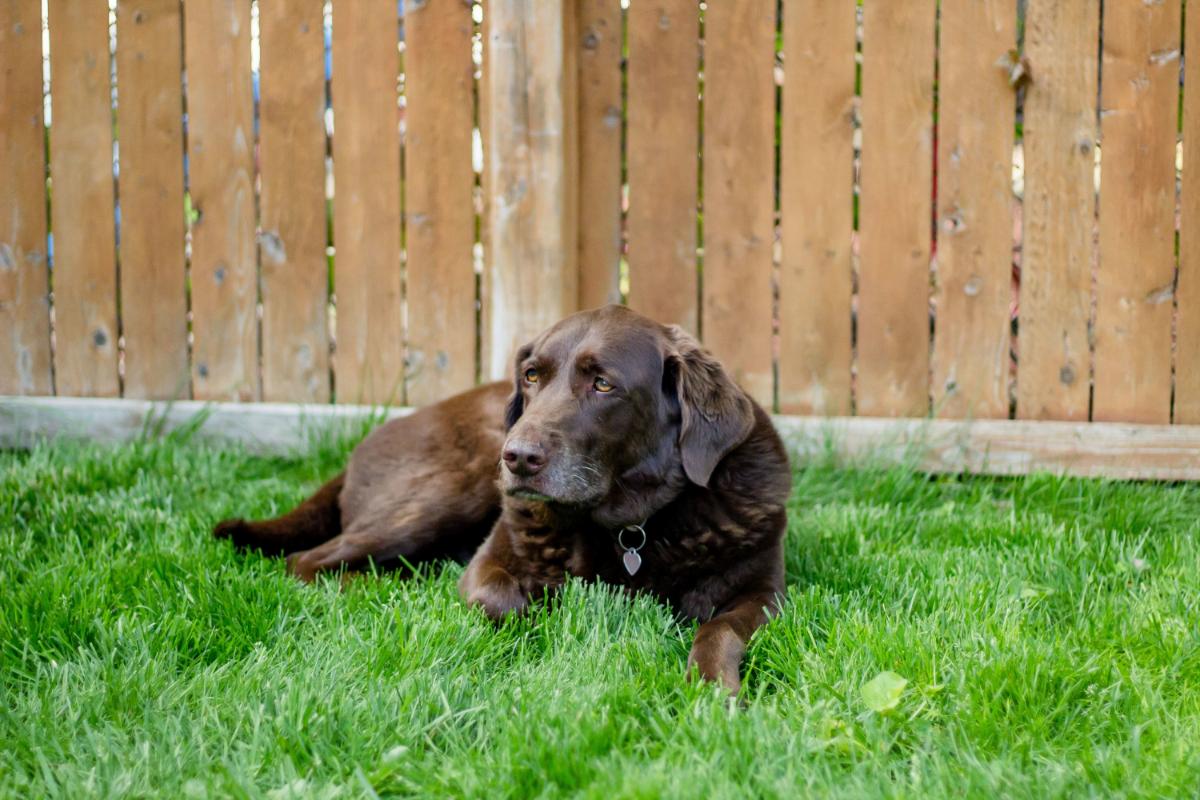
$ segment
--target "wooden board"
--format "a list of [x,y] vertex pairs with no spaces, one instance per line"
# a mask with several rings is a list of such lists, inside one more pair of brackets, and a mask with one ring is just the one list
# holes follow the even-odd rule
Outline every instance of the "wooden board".
[[765,407],[773,408],[772,319],[773,314],[772,281],[775,87],[774,80],[775,7],[772,2],[710,3],[705,22],[706,39],[703,159],[704,234],[703,329],[705,345],[723,362],[737,382]]
[[252,400],[258,398],[257,254],[255,236],[254,149],[253,102],[250,57],[250,9],[248,3],[185,3],[189,183],[193,210],[190,281],[193,322],[193,395],[198,399]]
[[631,4],[628,11],[627,167],[630,199],[627,220],[630,306],[662,322],[679,324],[695,334],[699,331],[697,255],[697,239],[699,14],[696,0],[645,0]]
[[45,395],[53,392],[51,367],[48,271],[46,253],[47,232],[42,70],[41,12],[39,0],[13,0],[0,4],[0,175],[4,176],[5,188],[0,193],[0,341],[0,394]]
[[408,403],[422,405],[448,397],[475,384],[475,304],[473,174],[471,163],[474,67],[471,57],[472,18],[470,6],[458,0],[431,0],[423,4],[411,4],[405,17],[406,112],[407,116],[406,162],[409,166],[405,188],[407,235]]
[[326,257],[325,156],[326,142],[324,126],[325,96],[324,40],[322,9],[320,3],[300,2],[260,3],[261,42],[259,147],[261,180],[259,245],[263,310],[262,325],[262,380],[264,400],[327,402],[331,394],[327,309],[328,297],[328,271]]
[[332,95],[335,117],[333,144],[335,182],[334,215],[336,318],[335,386],[338,403],[393,403],[403,399],[403,343],[400,256],[400,183],[397,80],[399,69],[397,8],[393,0],[365,0],[334,6]]
[[1030,0],[1026,16],[1025,51],[1034,78],[1028,85],[1024,107],[1023,148],[1025,165],[1022,256],[1018,342],[1017,415],[1022,419],[1087,421],[1089,408],[1091,281],[1094,255],[1096,111],[1098,68],[1097,55],[1100,0]]
[[[1183,168],[1181,195],[1180,247],[1177,298],[1174,423],[1200,424],[1200,58],[1184,59]],[[1186,21],[1184,49],[1193,54],[1200,53],[1200,13],[1194,11]]]
[[1100,201],[1100,259],[1096,315],[1094,419],[1103,421],[1170,422],[1171,338],[1174,275],[1175,153],[1180,43],[1180,0],[1163,0],[1154,3],[1112,2],[1104,4],[1101,118],[1103,150]]
[[1016,96],[1003,60],[996,56],[1016,49],[1016,0],[943,0],[941,7],[937,175],[937,251],[936,316],[933,355],[932,399],[935,416],[959,418],[1007,418],[1009,413],[1010,309],[1012,298],[1013,213],[1012,170]]
[[822,415],[843,415],[851,412],[851,331],[853,195],[853,146],[855,90],[855,4],[819,0],[786,0],[783,11],[785,81],[782,96],[780,203],[781,229],[779,403],[783,412]]
[[929,315],[933,140],[932,135],[935,3],[930,0],[907,0],[887,3],[867,3],[864,8],[862,91],[862,146],[860,216],[860,289],[857,331],[857,409],[860,414],[877,416],[926,415],[929,405]]
[[118,342],[113,163],[108,10],[103,3],[76,4],[68,0],[51,0],[47,8],[50,31],[52,126],[50,146],[53,195],[51,218],[54,245],[52,274],[55,306],[56,390],[61,394],[84,396],[116,396],[119,392],[117,354]]
[[578,122],[579,180],[579,306],[586,309],[620,301],[619,270],[622,242],[621,216],[622,40],[621,3],[617,0],[582,0],[578,7],[578,32],[571,43],[577,54]]
[[118,121],[121,147],[120,204],[121,323],[125,346],[124,393],[126,397],[161,399],[189,398],[191,391],[187,344],[187,298],[185,282],[185,239],[182,98],[182,37],[180,4],[175,0],[120,0],[117,10],[118,35],[117,70],[119,85]]
[[512,355],[517,348],[575,309],[578,298],[577,242],[571,212],[577,187],[568,164],[573,131],[567,100],[574,97],[573,74],[565,71],[566,58],[564,35],[571,21],[561,5],[527,2],[489,5],[487,102],[488,144],[487,176],[489,241],[488,270],[489,307],[487,316],[488,360],[483,371],[486,378],[512,378]]
[[[836,457],[848,462],[875,465],[897,463],[932,472],[971,472],[1012,475],[1043,471],[1073,475],[1133,479],[1200,480],[1200,426],[1011,421],[897,420],[869,418],[775,416],[773,421],[798,464],[810,458],[826,458],[831,449]],[[173,404],[134,400],[0,397],[0,448],[27,448],[51,438],[117,444],[188,428],[191,440],[215,445],[230,444],[260,454],[303,456],[314,441],[327,441],[330,435],[356,435],[365,423],[406,415],[412,409],[345,405],[237,404],[185,401]]]

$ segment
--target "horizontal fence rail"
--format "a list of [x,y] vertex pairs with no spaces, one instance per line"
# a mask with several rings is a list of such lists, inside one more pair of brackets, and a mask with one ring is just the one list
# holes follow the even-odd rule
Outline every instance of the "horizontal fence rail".
[[0,25],[0,394],[319,403],[426,404],[507,372],[513,346],[571,310],[617,301],[697,333],[760,402],[786,414],[1200,424],[1200,167],[1200,68],[1182,55],[1200,47],[1200,16],[1185,23],[1181,0],[779,0],[510,0],[233,0],[2,0]]

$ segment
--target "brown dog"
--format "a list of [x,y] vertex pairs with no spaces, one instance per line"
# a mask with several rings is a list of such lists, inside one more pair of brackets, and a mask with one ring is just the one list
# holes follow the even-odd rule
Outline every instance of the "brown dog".
[[462,596],[497,621],[564,583],[568,574],[654,595],[701,624],[689,660],[703,676],[736,691],[746,641],[776,606],[784,589],[782,542],[790,474],[786,453],[768,417],[690,336],[616,305],[567,317],[517,353],[513,386],[492,383],[380,426],[353,452],[347,470],[287,515],[266,522],[224,521],[214,531],[241,546],[288,554],[288,570],[309,582],[321,571],[448,558],[470,562],[459,584]]

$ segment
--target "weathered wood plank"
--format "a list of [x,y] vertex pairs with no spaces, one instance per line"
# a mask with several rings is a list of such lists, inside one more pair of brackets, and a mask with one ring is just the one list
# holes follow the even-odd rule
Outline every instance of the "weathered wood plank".
[[336,195],[334,199],[335,289],[337,300],[335,374],[337,401],[343,403],[400,401],[403,396],[403,342],[400,252],[400,146],[397,115],[397,81],[399,70],[397,6],[392,0],[365,0],[334,5],[332,95],[335,117],[333,144]]
[[1014,133],[1015,95],[1005,57],[1016,48],[1017,0],[942,0],[940,15],[938,146],[938,233],[936,303],[932,389],[933,406],[936,416],[962,418],[1008,418],[1009,409],[1010,314],[1013,231],[1012,165]]
[[121,323],[125,346],[124,396],[155,399],[188,398],[191,392],[187,345],[182,98],[182,36],[180,3],[175,0],[119,0],[117,11],[118,34],[117,67],[119,86],[118,118],[121,149],[120,194]]
[[[1200,426],[1171,426],[1106,423],[1034,422],[999,420],[896,420],[869,418],[775,416],[773,421],[799,462],[809,458],[824,458],[831,444],[838,459],[875,464],[900,463],[931,472],[970,472],[1013,475],[1041,471],[1093,477],[1170,480],[1200,480]],[[360,431],[363,424],[411,413],[411,409],[345,405],[238,404],[185,401],[171,404],[134,400],[0,397],[0,448],[25,448],[46,440],[63,439],[115,444],[194,427],[193,440],[213,444],[235,444],[256,453],[301,455],[315,436]]]
[[117,341],[118,337],[113,165],[113,122],[111,105],[108,7],[101,3],[76,4],[68,0],[52,0],[47,7],[50,32],[52,127],[50,146],[53,201],[51,213],[54,244],[53,267],[56,390],[61,394],[84,396],[116,396],[119,392]]
[[0,394],[47,395],[53,392],[51,365],[49,307],[49,277],[46,254],[47,230],[43,104],[41,15],[39,0],[11,0],[0,4],[0,175],[4,176],[5,188],[0,193],[0,340]]
[[578,32],[572,43],[577,52],[578,71],[579,195],[579,307],[590,308],[620,301],[619,269],[622,241],[621,218],[621,135],[622,119],[621,72],[622,22],[620,0],[582,0],[578,8]]
[[785,77],[782,98],[780,202],[781,230],[779,403],[783,412],[822,415],[845,415],[851,412],[851,333],[853,193],[853,138],[855,91],[855,4],[815,0],[786,0],[783,13]]
[[325,251],[326,221],[325,190],[325,82],[322,4],[311,2],[266,2],[260,4],[261,46],[260,129],[261,215],[262,377],[264,399],[303,402],[327,402],[331,394],[327,311],[328,273]]
[[933,141],[933,84],[936,5],[930,0],[896,0],[888,3],[867,3],[864,7],[862,90],[862,148],[860,214],[860,286],[857,337],[857,410],[866,416],[922,416],[929,408],[929,314]]
[[1175,423],[1200,424],[1200,58],[1194,55],[1200,53],[1200,13],[1193,11],[1186,21],[1184,49],[1193,56],[1184,60],[1183,165],[1181,196],[1180,245],[1177,302],[1174,419]]
[[407,236],[408,402],[416,406],[439,400],[475,384],[475,305],[473,175],[471,163],[471,140],[473,120],[473,64],[471,59],[472,9],[460,0],[433,0],[409,6],[405,17],[408,176],[405,189]]
[[1100,201],[1100,261],[1097,291],[1093,419],[1102,421],[1170,422],[1171,340],[1174,278],[1175,159],[1180,41],[1180,0],[1105,2],[1103,28],[1101,122],[1103,149]]
[[693,333],[698,333],[697,202],[699,131],[698,69],[699,9],[695,0],[646,0],[630,4],[627,21],[628,50],[627,162],[630,202],[627,219],[630,307],[662,322],[679,324]]
[[766,408],[774,407],[772,348],[772,252],[773,244],[775,92],[774,78],[775,8],[774,3],[709,3],[706,19],[706,45],[703,159],[705,228],[702,323],[705,344],[730,369],[735,380]]
[[1030,0],[1026,16],[1025,53],[1034,77],[1026,92],[1023,133],[1025,168],[1021,280],[1018,341],[1017,416],[1024,419],[1088,420],[1090,349],[1088,337],[1096,207],[1094,183],[1098,65],[1097,53],[1100,0]]
[[229,1],[184,4],[187,83],[189,185],[193,209],[190,281],[193,322],[193,395],[198,399],[256,400],[259,391],[257,301],[258,277],[255,231],[254,142],[249,3]]
[[489,4],[487,104],[488,144],[487,174],[489,242],[488,363],[484,365],[484,377],[510,378],[514,350],[575,309],[578,298],[577,244],[570,212],[574,203],[567,193],[578,190],[568,167],[570,115],[564,101],[575,94],[567,85],[575,76],[565,72],[564,32],[569,19],[560,5],[517,1]]

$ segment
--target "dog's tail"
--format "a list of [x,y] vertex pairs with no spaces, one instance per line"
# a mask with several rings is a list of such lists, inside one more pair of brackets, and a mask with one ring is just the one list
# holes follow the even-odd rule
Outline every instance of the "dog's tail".
[[341,518],[339,500],[345,477],[343,472],[329,481],[289,513],[269,520],[251,522],[238,518],[225,520],[216,525],[213,531],[214,537],[229,539],[239,548],[260,550],[267,555],[282,555],[309,549],[341,534]]

